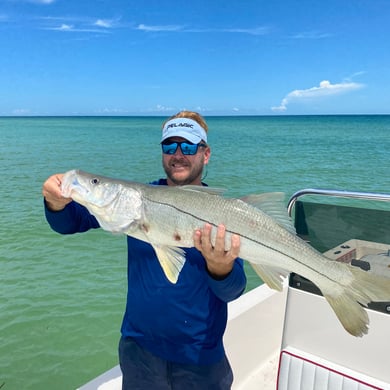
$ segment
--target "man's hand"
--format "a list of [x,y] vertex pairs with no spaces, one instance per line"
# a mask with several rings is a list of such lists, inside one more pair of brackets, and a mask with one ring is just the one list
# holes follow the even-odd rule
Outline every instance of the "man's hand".
[[72,199],[63,197],[61,193],[61,185],[63,174],[56,174],[49,177],[43,184],[42,193],[45,199],[47,207],[52,211],[59,211],[65,208],[66,205],[72,201]]
[[218,225],[215,243],[213,247],[211,243],[211,233],[212,227],[210,224],[206,224],[203,228],[195,231],[194,236],[194,245],[202,254],[206,261],[208,271],[215,279],[222,279],[228,275],[233,268],[235,259],[239,256],[240,246],[240,237],[234,233],[231,237],[231,246],[229,250],[225,250],[225,241],[226,229],[224,225]]

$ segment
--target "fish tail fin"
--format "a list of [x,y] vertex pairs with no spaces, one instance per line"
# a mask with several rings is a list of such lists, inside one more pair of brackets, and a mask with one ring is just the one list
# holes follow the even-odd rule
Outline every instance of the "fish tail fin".
[[346,286],[338,285],[343,288],[336,289],[337,293],[333,290],[328,292],[323,291],[324,296],[327,300],[345,329],[354,336],[360,337],[368,332],[369,319],[368,315],[363,306],[367,306],[369,302],[373,302],[390,301],[390,279],[364,271],[357,267],[347,266],[352,274],[352,281]]
[[369,320],[367,312],[364,309],[358,302],[351,297],[351,294],[342,294],[338,296],[332,296],[324,294],[324,296],[334,311],[339,320],[347,332],[356,337],[361,337],[368,332],[368,328]]

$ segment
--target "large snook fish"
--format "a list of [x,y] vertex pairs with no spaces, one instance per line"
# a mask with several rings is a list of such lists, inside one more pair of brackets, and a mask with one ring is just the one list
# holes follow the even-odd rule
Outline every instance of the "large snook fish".
[[180,247],[193,247],[193,232],[207,223],[212,225],[212,242],[215,238],[216,227],[220,224],[226,225],[226,246],[230,246],[230,234],[238,234],[241,240],[240,257],[250,262],[257,273],[270,287],[278,290],[282,289],[282,276],[290,272],[294,272],[310,280],[317,285],[335,312],[345,329],[354,336],[361,336],[368,331],[368,315],[361,305],[365,306],[372,301],[390,301],[390,279],[374,275],[352,266],[327,259],[298,237],[288,217],[283,201],[284,195],[279,193],[252,195],[242,199],[230,199],[222,197],[217,190],[199,186],[187,186],[179,187],[146,185],[134,182],[113,179],[75,170],[71,170],[64,175],[62,183],[62,194],[85,206],[96,218],[103,229],[113,232],[122,233],[135,237],[151,244],[169,281],[175,284],[185,261],[184,251]]

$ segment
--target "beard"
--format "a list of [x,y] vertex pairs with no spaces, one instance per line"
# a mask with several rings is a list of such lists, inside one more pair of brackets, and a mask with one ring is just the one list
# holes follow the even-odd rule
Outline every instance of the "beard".
[[168,179],[178,186],[189,185],[201,180],[202,175],[204,166],[203,163],[203,159],[200,161],[190,162],[184,159],[172,159],[167,162],[163,161],[163,167]]

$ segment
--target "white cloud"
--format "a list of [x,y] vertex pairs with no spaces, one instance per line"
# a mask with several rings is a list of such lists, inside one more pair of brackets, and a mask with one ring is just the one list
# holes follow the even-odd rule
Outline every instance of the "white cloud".
[[96,26],[101,27],[108,28],[112,27],[112,22],[108,20],[100,19],[99,19],[93,24]]
[[130,111],[122,108],[107,108],[107,107],[97,111],[100,114],[111,114],[115,115],[120,114],[128,114],[129,112]]
[[31,110],[30,109],[22,108],[16,108],[18,109],[13,109],[12,111],[12,115],[19,116],[27,115],[31,114]]
[[55,2],[57,0],[29,0],[29,2],[40,4],[51,4]]
[[151,25],[139,24],[135,29],[147,32],[174,32],[197,33],[237,33],[255,35],[264,35],[270,32],[269,27],[240,28],[231,28],[227,29],[223,28],[219,29],[207,28],[190,28],[178,25]]
[[74,27],[73,25],[66,24],[62,23],[64,24],[61,24],[61,26],[54,28],[53,27],[54,30],[63,31],[71,31],[75,28]]
[[102,33],[106,34],[111,32],[109,30],[97,27],[96,28],[86,27],[76,27],[72,24],[63,23],[59,26],[53,27],[47,27],[44,29],[51,30],[65,32],[70,32],[91,33]]
[[220,30],[221,32],[236,33],[240,33],[254,35],[265,35],[269,33],[270,32],[270,28],[269,27],[261,26],[260,27],[248,28],[240,28],[226,29]]
[[366,71],[358,71],[345,78],[345,81],[349,81],[353,78],[361,76],[367,73]]
[[342,94],[362,88],[364,85],[359,83],[351,82],[344,82],[336,84],[332,84],[327,80],[325,80],[320,82],[319,86],[314,87],[306,89],[299,90],[295,90],[287,94],[282,100],[279,106],[273,107],[271,108],[273,111],[282,112],[287,110],[287,106],[292,102],[296,102],[305,99],[314,99],[326,96]]
[[178,31],[182,30],[182,26],[175,25],[171,25],[159,26],[158,25],[152,26],[143,24],[139,24],[137,28],[137,30],[139,30],[149,32],[155,32],[174,31]]
[[296,39],[321,39],[328,38],[333,36],[332,34],[318,31],[308,31],[304,32],[298,33],[292,36],[291,38]]
[[51,16],[46,16],[44,17],[39,17],[38,20],[40,20],[43,25],[40,29],[68,32],[93,33],[109,34],[112,32],[111,29],[118,26],[119,19],[94,19],[86,17],[80,17],[58,16],[55,17]]
[[175,108],[166,106],[159,104],[157,104],[155,108],[150,111],[166,112],[168,112],[174,110],[174,109]]
[[94,26],[105,28],[112,28],[119,27],[120,18],[116,18],[114,19],[97,19],[94,23],[93,22]]

